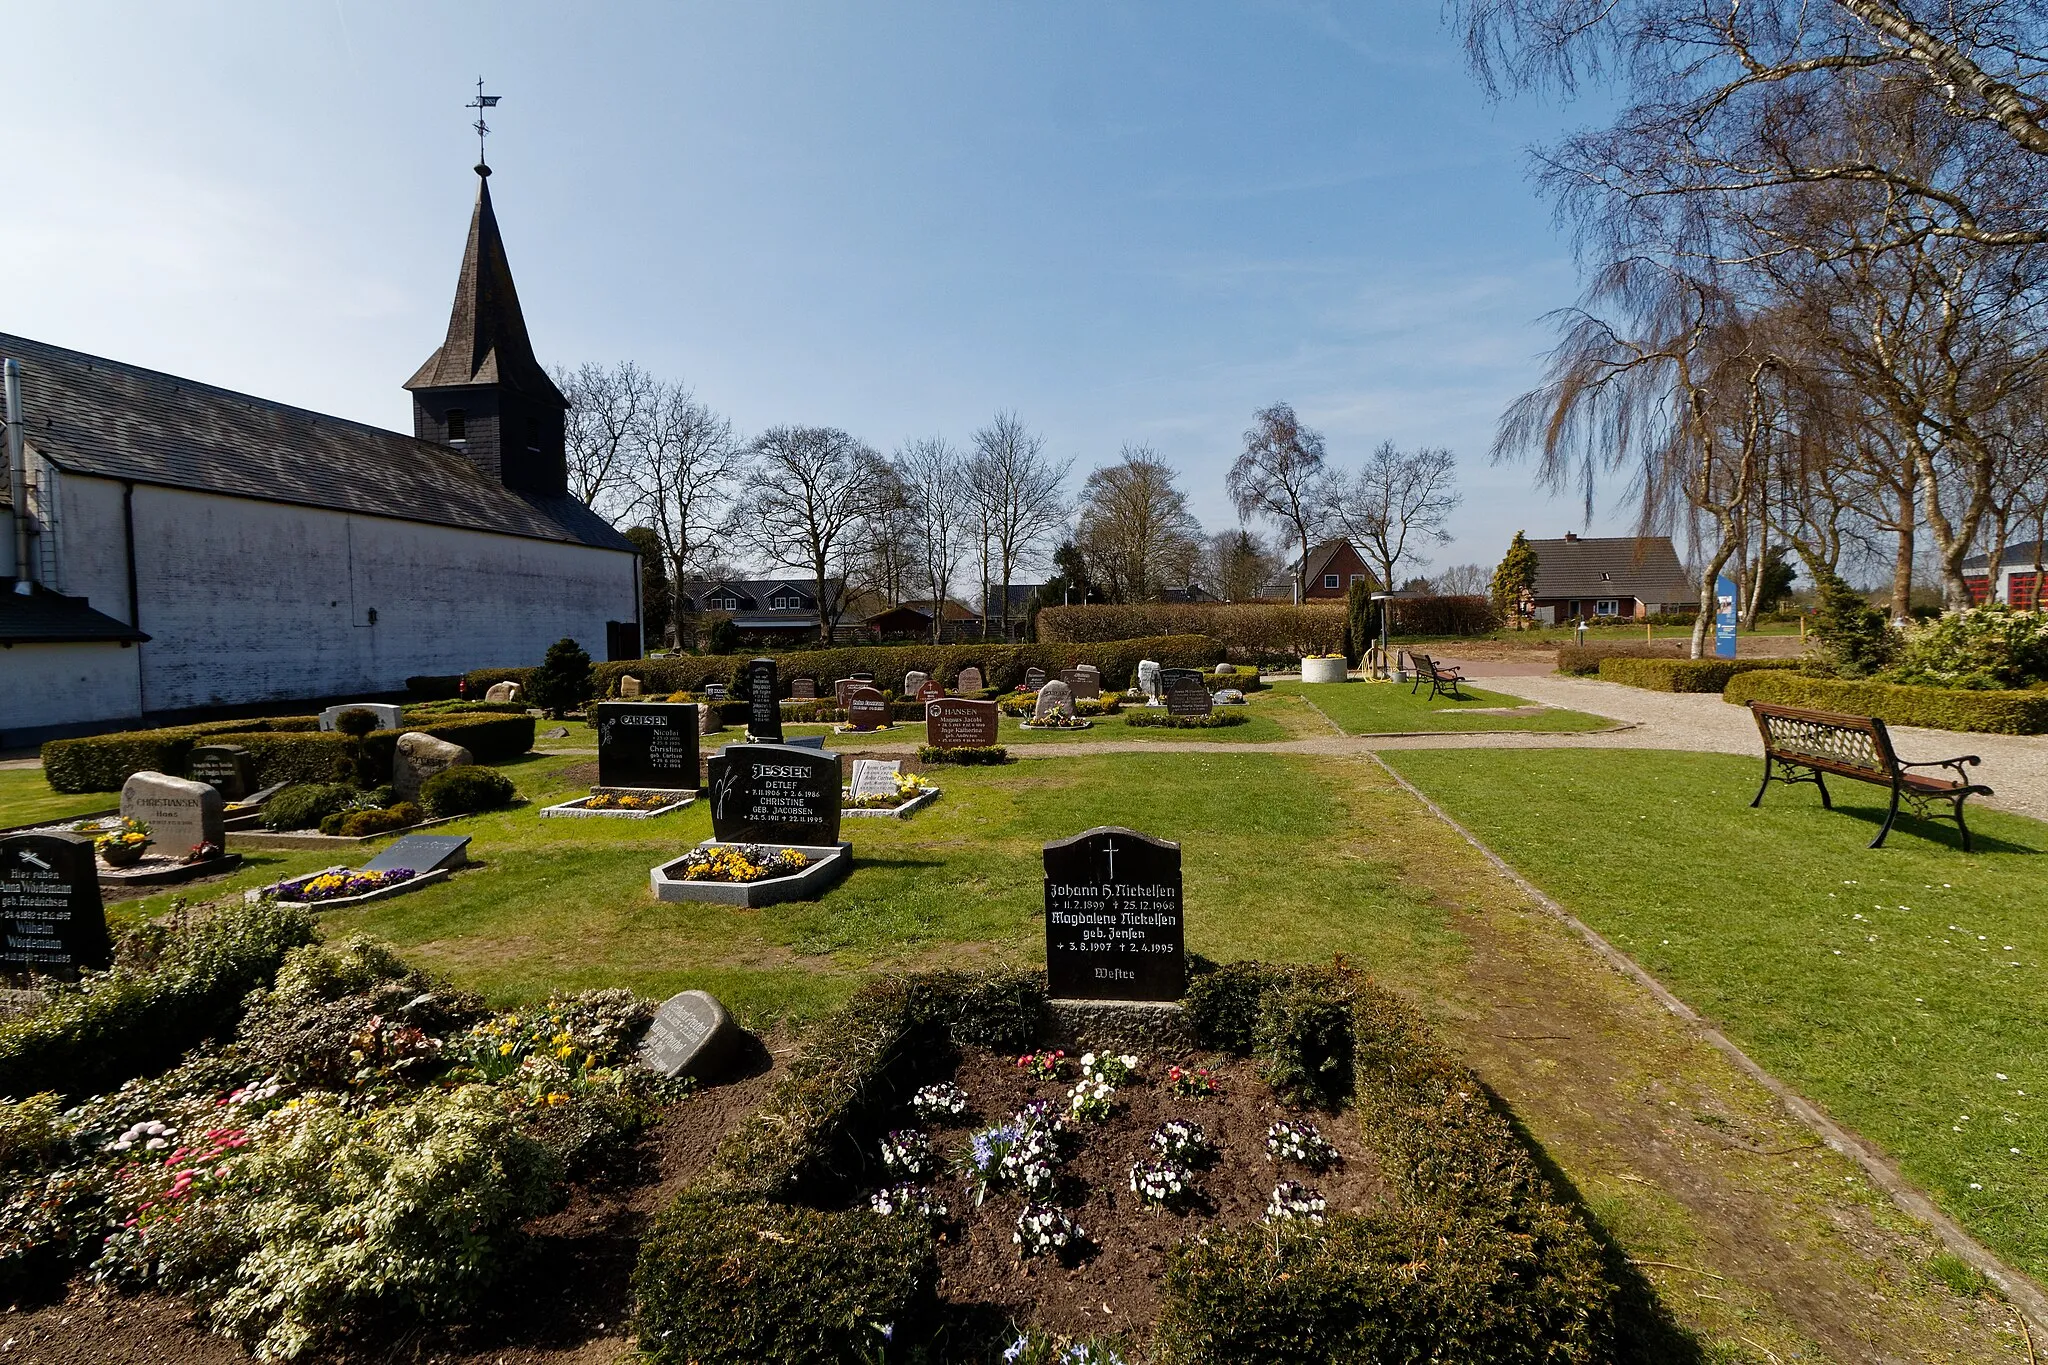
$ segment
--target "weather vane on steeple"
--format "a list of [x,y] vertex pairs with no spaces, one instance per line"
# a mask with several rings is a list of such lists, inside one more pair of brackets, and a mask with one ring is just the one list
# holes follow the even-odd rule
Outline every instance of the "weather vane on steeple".
[[477,83],[477,96],[464,107],[478,110],[478,117],[473,127],[479,138],[479,161],[475,169],[480,176],[488,176],[490,172],[484,153],[485,139],[490,131],[482,112],[496,106],[501,98],[497,95],[484,94],[484,80],[480,77]]

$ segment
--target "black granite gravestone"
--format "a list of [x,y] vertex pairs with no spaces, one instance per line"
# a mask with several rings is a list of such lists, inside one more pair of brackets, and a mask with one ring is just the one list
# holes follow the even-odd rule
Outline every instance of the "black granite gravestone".
[[1041,667],[1033,666],[1026,671],[1024,678],[1024,687],[1031,692],[1036,692],[1043,686],[1047,679],[1047,674]]
[[745,1035],[716,998],[701,990],[688,990],[671,997],[660,1005],[638,1049],[641,1062],[665,1076],[703,1078],[717,1075],[734,1058]]
[[598,733],[599,786],[663,790],[696,790],[699,785],[698,758],[699,714],[695,703],[602,702],[590,707]]
[[1181,846],[1120,827],[1099,827],[1043,847],[1048,987],[1053,998],[1173,1001],[1184,995],[1187,977],[1181,897]]
[[1213,696],[1199,674],[1191,676],[1183,673],[1167,678],[1165,685],[1165,700],[1169,713],[1176,716],[1207,716],[1213,712]]
[[750,739],[780,743],[783,737],[776,662],[773,658],[763,657],[752,660],[742,675],[742,684],[749,706],[747,733]]
[[192,748],[188,760],[188,773],[191,780],[203,782],[214,787],[226,803],[243,801],[256,787],[255,758],[246,748],[230,745],[206,745]]
[[92,840],[71,833],[9,835],[0,838],[0,970],[58,973],[81,968],[103,968],[111,963],[112,951],[105,921]]
[[466,850],[471,841],[471,836],[409,835],[398,839],[360,869],[366,872],[378,872],[404,868],[420,874],[467,864]]
[[708,760],[708,780],[714,835],[718,841],[783,846],[829,846],[838,843],[842,784],[839,756],[793,745],[751,744],[724,748]]

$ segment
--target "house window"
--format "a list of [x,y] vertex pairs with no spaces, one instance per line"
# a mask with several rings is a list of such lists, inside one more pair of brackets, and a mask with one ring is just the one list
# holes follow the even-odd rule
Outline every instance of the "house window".
[[466,441],[466,413],[464,409],[452,408],[446,414],[448,437],[449,442]]
[[1354,584],[1366,581],[1366,575],[1361,573],[1352,573],[1349,578],[1349,582]]
[[713,608],[729,611],[736,610],[739,605],[738,598],[730,596],[713,598],[711,604]]
[[1340,576],[1335,573],[1330,573],[1323,576],[1323,586],[1327,589],[1337,589],[1340,585]]
[[1618,599],[1598,599],[1595,603],[1595,616],[1600,617],[1611,617],[1619,615]]

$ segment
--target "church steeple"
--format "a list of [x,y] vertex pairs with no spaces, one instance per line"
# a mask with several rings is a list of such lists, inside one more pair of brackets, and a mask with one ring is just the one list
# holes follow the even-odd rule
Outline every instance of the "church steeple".
[[478,192],[445,339],[405,386],[413,394],[416,436],[461,450],[483,473],[518,491],[561,495],[567,488],[563,417],[568,404],[533,353],[490,196],[487,165],[478,164]]

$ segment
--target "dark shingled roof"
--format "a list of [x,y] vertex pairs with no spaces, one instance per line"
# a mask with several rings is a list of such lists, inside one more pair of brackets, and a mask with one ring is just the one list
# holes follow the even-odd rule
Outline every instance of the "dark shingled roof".
[[52,643],[146,642],[150,637],[122,621],[91,608],[85,598],[65,596],[38,587],[30,594],[18,595],[13,591],[15,579],[0,579],[0,644]]
[[485,476],[456,451],[403,434],[1,333],[0,354],[21,360],[27,443],[64,470],[89,475],[632,552],[631,542],[573,497],[513,492]]
[[1529,541],[1539,560],[1533,596],[1537,599],[1631,597],[1647,602],[1696,602],[1699,585],[1687,578],[1668,535],[1647,537],[1579,538]]
[[[2021,566],[2031,568],[2040,552],[2034,540],[2028,540],[2009,544],[2005,548],[2000,560],[2001,568],[2008,566]],[[1966,570],[1989,571],[1989,551],[1966,557],[1960,566]]]

